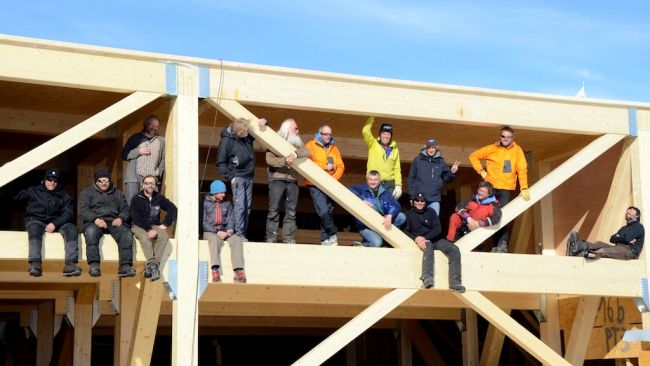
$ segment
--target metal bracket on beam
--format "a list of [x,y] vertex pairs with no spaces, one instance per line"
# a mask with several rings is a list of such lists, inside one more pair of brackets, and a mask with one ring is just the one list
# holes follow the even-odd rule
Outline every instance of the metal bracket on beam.
[[643,312],[642,308],[638,302],[637,304],[637,299],[643,302],[643,304],[642,304],[647,312],[650,307],[650,295],[648,282],[648,278],[641,278],[640,281],[642,294],[642,298],[639,298],[635,299],[635,302],[640,311]]
[[[176,295],[178,288],[178,275],[177,260],[169,260],[166,264],[168,270],[167,281],[165,282],[165,286],[171,299],[176,301],[177,297]],[[199,281],[197,291],[197,298],[200,298],[207,287],[208,281],[208,261],[199,261],[198,271]]]
[[[66,316],[73,328],[74,327],[75,309],[75,297],[67,297],[66,302]],[[94,326],[98,320],[100,315],[100,305],[98,300],[94,298],[93,303],[92,325]]]
[[460,319],[456,321],[456,324],[458,328],[461,333],[465,331],[466,331],[467,327],[466,326],[467,315],[466,310],[465,308],[461,308],[459,309],[460,313]]
[[629,134],[632,136],[638,136],[637,112],[637,111],[635,107],[628,107],[628,116]]
[[111,297],[107,302],[109,307],[114,315],[118,315],[120,311],[120,282],[119,280],[115,280],[111,282]]
[[210,95],[210,70],[208,66],[204,65],[200,65],[198,69],[199,73],[199,98],[208,98]]
[[650,340],[650,330],[628,330],[624,332],[624,334],[622,340],[626,342],[649,342]]
[[166,65],[166,94],[175,96],[178,94],[177,83],[177,64],[169,61]]

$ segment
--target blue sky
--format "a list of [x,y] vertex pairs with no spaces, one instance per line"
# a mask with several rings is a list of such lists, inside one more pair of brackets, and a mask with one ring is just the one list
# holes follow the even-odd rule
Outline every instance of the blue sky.
[[420,81],[574,96],[584,80],[588,97],[637,101],[650,101],[650,1],[519,1],[351,0],[253,1],[249,0],[121,1],[49,1],[37,0],[29,2],[7,1],[0,12],[0,33],[88,44],[252,63]]

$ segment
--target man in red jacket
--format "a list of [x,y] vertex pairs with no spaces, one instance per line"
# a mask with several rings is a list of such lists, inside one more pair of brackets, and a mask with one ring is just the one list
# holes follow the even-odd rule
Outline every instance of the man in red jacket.
[[479,183],[477,194],[473,196],[470,201],[461,203],[456,207],[456,211],[451,215],[448,229],[447,240],[456,241],[469,232],[481,227],[491,226],[496,224],[500,221],[501,215],[501,211],[499,207],[499,202],[495,197],[493,193],[493,188],[491,183],[483,181]]

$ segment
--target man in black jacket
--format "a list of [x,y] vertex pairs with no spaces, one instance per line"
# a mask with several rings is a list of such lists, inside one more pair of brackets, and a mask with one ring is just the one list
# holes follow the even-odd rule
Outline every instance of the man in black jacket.
[[[163,195],[156,191],[158,182],[156,177],[152,175],[148,175],[143,178],[140,192],[132,198],[130,205],[130,215],[133,222],[132,231],[140,243],[147,262],[143,276],[154,281],[158,280],[161,276],[160,271],[160,264],[162,256],[169,244],[169,237],[165,229],[174,223],[177,215],[177,207]],[[164,221],[161,225],[160,213],[162,209],[167,213]]]
[[111,174],[109,168],[98,168],[95,174],[95,183],[80,193],[79,198],[79,213],[84,223],[84,234],[86,241],[87,260],[90,266],[89,273],[92,277],[101,276],[100,265],[99,241],[104,233],[110,233],[119,246],[119,262],[118,277],[133,277],[136,273],[132,266],[133,258],[133,236],[128,224],[129,216],[129,209],[124,194],[113,186],[110,178]]
[[[253,146],[254,137],[249,134],[249,128],[250,120],[243,118],[239,118],[221,131],[221,139],[217,151],[216,165],[217,169],[223,178],[231,183],[232,193],[233,191],[235,226],[235,234],[241,237],[243,241],[247,241],[246,234],[251,206],[254,171],[256,162]],[[261,119],[257,122],[260,128],[266,124],[266,119]]]
[[461,273],[460,252],[457,246],[445,239],[441,238],[441,227],[438,215],[436,214],[434,210],[426,206],[426,201],[424,193],[419,193],[413,197],[412,206],[414,207],[406,213],[406,221],[403,231],[414,240],[418,247],[424,251],[422,263],[422,274],[421,278],[424,288],[430,288],[434,286],[433,270],[434,266],[434,249],[440,250],[448,257],[449,263],[449,290],[456,292],[465,292],[465,288],[461,282]]
[[28,259],[29,263],[29,275],[34,276],[42,276],[42,259],[41,255],[44,232],[51,233],[58,231],[63,235],[65,246],[65,265],[63,269],[63,276],[80,276],[81,270],[76,264],[78,260],[78,233],[73,221],[73,203],[68,193],[61,188],[61,175],[59,169],[51,168],[46,171],[44,178],[40,185],[30,187],[22,190],[15,196],[16,200],[27,200],[25,225],[28,233],[29,247]]
[[637,207],[631,206],[626,210],[625,219],[627,224],[610,237],[610,241],[613,245],[600,241],[593,243],[583,240],[581,240],[577,232],[571,232],[567,244],[567,256],[582,256],[588,259],[608,258],[628,260],[638,258],[643,247],[644,239],[644,226],[639,222],[641,213]]

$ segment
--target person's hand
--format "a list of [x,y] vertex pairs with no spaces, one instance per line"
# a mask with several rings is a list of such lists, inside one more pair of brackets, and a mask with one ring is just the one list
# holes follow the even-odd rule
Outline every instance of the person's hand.
[[231,186],[234,186],[236,182],[236,177],[233,177],[230,182],[231,182]]
[[157,232],[155,230],[151,229],[147,232],[147,234],[148,238],[153,239],[157,237]]
[[159,228],[163,230],[166,230],[167,228],[167,226],[163,224],[159,225]]
[[49,223],[45,228],[45,231],[48,233],[53,233],[56,228],[54,224],[53,223]]
[[234,233],[234,231],[232,230],[227,230],[226,232],[228,237],[232,236]]
[[218,230],[217,235],[221,240],[225,240],[228,236],[229,237],[228,233],[224,231],[219,231]]
[[474,230],[480,227],[479,222],[471,217],[467,219],[467,225],[469,229],[473,231]]
[[145,146],[141,146],[138,151],[140,155],[150,155],[151,153],[151,149],[149,147]]
[[295,161],[296,157],[297,157],[295,153],[292,153],[285,157],[286,164],[290,165]]
[[121,226],[123,222],[121,218],[117,217],[119,218],[114,219],[112,222],[112,226],[117,227]]
[[369,116],[367,120],[367,124],[369,122],[370,124],[374,124],[374,116]]
[[393,192],[393,197],[397,200],[401,197],[402,193],[402,190],[401,186],[395,186]]
[[426,248],[426,240],[424,237],[420,236],[419,236],[415,238],[415,243],[417,244],[420,249],[424,251]]
[[103,219],[97,218],[96,218],[94,222],[96,226],[100,227],[101,228],[105,229],[107,228],[107,224]]
[[261,118],[258,120],[258,124],[259,128],[260,128],[264,127],[267,123],[267,120],[265,118]]
[[628,244],[632,245],[636,244],[636,239],[634,239],[628,242],[630,243]]
[[458,171],[460,162],[459,161],[455,161],[450,169],[451,172],[455,174]]
[[487,176],[487,172],[484,170],[483,170],[480,172],[479,173],[483,180],[485,180],[486,176]]
[[335,165],[333,164],[329,164],[328,162],[327,166],[327,170],[330,171],[334,171],[335,169]]
[[392,224],[392,216],[391,214],[387,214],[384,218],[384,226],[386,230],[389,230],[391,228]]
[[528,189],[522,189],[520,193],[522,198],[526,201],[529,201],[530,199],[530,193]]

